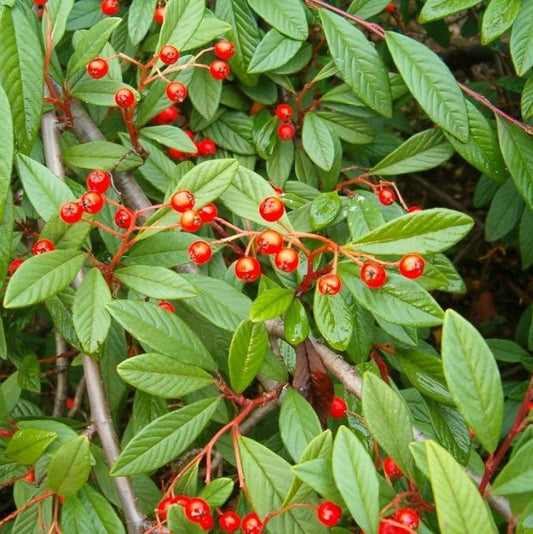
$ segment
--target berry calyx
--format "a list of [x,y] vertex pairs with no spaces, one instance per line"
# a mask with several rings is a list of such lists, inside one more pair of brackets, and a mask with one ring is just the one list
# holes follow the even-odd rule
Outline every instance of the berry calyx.
[[336,295],[341,291],[342,287],[342,281],[338,275],[331,273],[319,277],[317,284],[318,291],[323,295],[328,295],[332,296]]
[[165,6],[163,5],[158,5],[155,9],[153,18],[156,23],[158,24],[162,24],[164,20],[164,16]]
[[262,232],[258,235],[256,239],[257,249],[258,253],[265,254],[274,254],[280,251],[282,247],[283,243],[283,239],[282,235],[278,232],[274,230],[269,229]]
[[276,222],[283,216],[285,211],[283,202],[279,198],[274,196],[270,196],[263,199],[259,206],[259,213],[261,217],[265,220],[269,222]]
[[369,287],[373,289],[378,288],[384,285],[387,279],[387,274],[384,268],[379,264],[371,262],[367,262],[361,267],[361,271],[360,276],[363,282]]
[[133,214],[129,209],[125,208],[119,208],[115,214],[114,219],[115,223],[119,228],[126,229],[130,227],[133,218]]
[[9,275],[13,275],[17,269],[21,266],[24,261],[24,259],[20,258],[18,258],[11,261],[8,267],[8,271]]
[[120,88],[115,92],[114,99],[117,106],[124,109],[132,106],[135,102],[135,98],[134,94],[132,90],[128,88]]
[[70,201],[63,204],[60,209],[60,217],[65,223],[69,224],[73,224],[81,220],[83,214],[83,210],[81,206],[78,202]]
[[245,282],[252,282],[258,279],[261,274],[261,267],[259,261],[255,257],[251,256],[241,256],[236,262],[234,267],[234,271],[237,278]]
[[420,521],[419,515],[415,510],[411,508],[406,507],[400,509],[393,515],[393,519],[399,523],[407,527],[408,529],[415,530],[419,527]]
[[89,191],[82,196],[80,200],[80,204],[82,208],[86,213],[93,214],[98,213],[103,207],[104,201],[102,196],[98,193],[93,191]]
[[120,5],[118,1],[119,0],[103,0],[101,3],[101,10],[103,14],[108,16],[112,16],[116,15],[119,11],[120,9]]
[[102,194],[106,192],[109,188],[111,184],[111,177],[110,173],[104,170],[91,170],[87,176],[86,181],[87,187],[89,191],[93,191]]
[[288,104],[281,104],[276,107],[275,113],[278,119],[284,122],[288,122],[292,119],[293,115],[293,108]]
[[295,136],[296,130],[295,126],[291,123],[284,123],[279,126],[277,130],[278,136],[281,140],[289,140],[293,138]]
[[217,206],[213,203],[209,203],[204,206],[198,210],[198,212],[203,223],[207,224],[212,222],[218,215],[218,211]]
[[290,273],[297,269],[299,262],[299,257],[298,253],[295,249],[286,247],[288,248],[282,248],[276,255],[274,259],[274,263],[277,268],[282,271],[286,273]]
[[232,533],[237,531],[241,523],[240,516],[236,513],[232,511],[225,511],[219,518],[218,522],[220,529],[224,532],[228,532]]
[[389,188],[384,188],[379,191],[378,196],[380,203],[386,206],[390,205],[396,201],[397,197],[397,196],[394,190]]
[[185,514],[188,519],[193,522],[199,523],[205,517],[211,515],[209,504],[202,498],[195,497],[190,499],[185,506]]
[[383,462],[383,468],[384,472],[391,480],[395,480],[399,479],[403,477],[403,473],[399,467],[394,461],[391,457],[387,456]]
[[159,55],[159,59],[166,65],[171,65],[177,62],[180,56],[178,49],[171,45],[166,45],[161,48]]
[[226,60],[230,59],[235,53],[235,48],[234,44],[229,41],[225,40],[221,40],[216,43],[214,47],[214,53],[219,59]]
[[195,204],[195,198],[192,192],[188,190],[179,190],[172,195],[170,199],[170,203],[172,208],[176,211],[182,213],[193,208]]
[[334,503],[330,501],[325,501],[318,505],[317,510],[317,518],[319,522],[326,526],[333,526],[337,525],[340,520],[342,516],[342,510],[339,506]]
[[182,103],[186,98],[188,94],[188,89],[183,83],[179,82],[172,82],[167,85],[165,92],[168,99],[173,102],[178,103]]
[[423,274],[425,267],[425,261],[420,255],[416,254],[408,254],[401,259],[398,266],[399,272],[405,277],[411,279],[415,279],[419,277]]
[[200,154],[205,157],[211,156],[215,154],[217,149],[216,144],[210,138],[205,138],[196,145]]
[[342,398],[335,396],[332,400],[329,413],[331,417],[336,418],[341,418],[345,416],[347,411],[347,403]]
[[174,106],[171,105],[161,111],[151,119],[152,124],[166,125],[170,125],[174,123],[178,116],[178,109]]
[[188,254],[192,262],[196,264],[202,264],[207,263],[211,259],[212,255],[212,247],[208,242],[204,241],[194,241],[188,248]]
[[103,77],[108,73],[109,67],[107,61],[101,58],[95,58],[89,62],[86,68],[88,74],[91,78],[95,79],[99,79]]
[[421,211],[423,209],[420,206],[414,205],[409,207],[408,206],[407,211],[408,213],[412,213],[417,211]]
[[183,212],[180,219],[180,225],[182,229],[187,232],[195,232],[202,227],[203,223],[199,214],[198,211],[190,209]]
[[255,512],[251,512],[243,517],[241,525],[241,528],[244,534],[259,534],[262,527],[262,523],[258,516]]
[[227,62],[223,60],[219,59],[212,62],[209,67],[209,71],[212,77],[217,80],[222,80],[228,77],[230,73],[230,68]]
[[37,241],[36,241],[32,248],[32,252],[34,255],[38,255],[53,251],[55,248],[54,244],[49,240],[47,239],[41,239]]
[[160,308],[170,312],[173,313],[175,312],[175,308],[172,303],[162,300],[157,303],[157,304]]

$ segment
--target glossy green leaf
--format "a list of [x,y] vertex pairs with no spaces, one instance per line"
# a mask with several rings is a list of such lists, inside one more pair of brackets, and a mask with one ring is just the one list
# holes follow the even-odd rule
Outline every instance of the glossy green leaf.
[[399,33],[387,32],[386,39],[389,50],[398,69],[410,91],[421,106],[431,119],[444,129],[465,143],[468,139],[469,129],[465,99],[453,75],[448,68],[436,54],[423,44]]
[[491,493],[498,495],[510,495],[530,492],[533,482],[533,467],[531,463],[531,459],[533,452],[533,442],[531,440],[524,444],[513,454],[508,462],[499,473],[492,485]]
[[273,319],[283,315],[293,300],[294,296],[292,291],[284,288],[272,288],[261,292],[252,304],[250,311],[250,319],[254,322],[265,321],[269,319]]
[[4,307],[11,308],[29,306],[45,300],[58,292],[65,287],[72,281],[84,262],[85,255],[75,250],[55,250],[47,253],[28,258],[17,270],[9,282],[4,299]]
[[520,7],[521,0],[490,0],[483,16],[481,28],[481,42],[485,45],[491,42],[503,34],[513,23],[518,15]]
[[152,471],[176,458],[192,444],[210,421],[219,403],[219,399],[207,398],[188,405],[158,418],[146,426],[130,440],[111,469],[111,474],[115,476],[128,475]]
[[508,179],[498,190],[492,199],[486,219],[485,232],[485,237],[487,241],[495,241],[503,237],[513,229],[520,219],[524,208],[524,201],[518,192],[512,179]]
[[232,26],[217,18],[209,11],[205,11],[199,26],[186,44],[182,47],[182,51],[193,50],[201,47],[213,41],[232,30]]
[[173,45],[179,50],[185,45],[194,34],[200,24],[205,8],[205,0],[169,0],[165,6],[165,12],[163,24],[159,35],[159,39],[156,48],[157,52],[162,47],[166,45]]
[[342,204],[339,195],[335,192],[331,192],[329,193],[323,193],[314,198],[311,203],[309,214],[310,221],[313,229],[318,230],[326,227],[334,221],[338,215],[342,207]]
[[255,155],[255,151],[252,142],[252,121],[248,116],[241,112],[236,112],[226,111],[219,116],[217,120],[204,130],[205,135],[210,137],[216,143],[218,147],[224,148],[236,154],[247,155]]
[[383,9],[390,3],[385,0],[353,0],[350,5],[348,9],[348,13],[354,14],[363,19],[367,19],[383,11]]
[[302,41],[289,38],[272,28],[264,37],[259,44],[251,60],[248,68],[248,72],[253,73],[259,73],[273,70],[287,63],[299,50],[302,46]]
[[72,95],[81,101],[99,106],[108,107],[116,106],[114,98],[116,91],[124,86],[124,84],[121,80],[115,79],[107,79],[95,80],[88,78],[83,78],[72,87]]
[[297,0],[272,0],[268,3],[261,0],[247,0],[250,7],[261,17],[277,30],[283,34],[293,39],[300,40],[306,39],[308,34],[308,26],[304,9],[302,3]]
[[150,27],[154,14],[155,9],[157,5],[157,0],[132,0],[131,4],[128,9],[128,34],[131,41],[135,46],[144,38]]
[[47,8],[48,16],[43,18],[43,22],[42,26],[43,32],[43,41],[49,40],[52,50],[61,41],[66,29],[67,20],[74,4],[74,0],[50,0],[47,3]]
[[3,126],[0,132],[0,145],[2,149],[0,152],[0,220],[4,219],[4,212],[6,201],[6,197],[8,193],[11,179],[14,151],[14,138],[13,123],[9,101],[6,94],[0,84],[0,122]]
[[222,88],[222,82],[212,77],[208,69],[196,68],[193,71],[191,80],[188,89],[188,95],[194,107],[200,114],[204,118],[209,121],[214,117],[218,110],[219,106]]
[[90,141],[86,143],[74,145],[64,151],[63,156],[65,163],[69,166],[78,167],[84,169],[93,169],[98,168],[112,171],[123,171],[139,167],[143,162],[141,157],[122,146],[108,141]]
[[199,496],[207,501],[211,507],[221,507],[229,498],[234,490],[235,486],[234,480],[227,477],[221,477],[213,480],[199,492]]
[[131,265],[141,265],[158,266],[170,268],[190,261],[187,251],[190,244],[197,239],[196,236],[183,232],[176,232],[171,230],[161,232],[150,237],[136,242],[128,252],[128,256],[124,258],[124,263]]
[[510,45],[511,57],[517,73],[519,76],[523,76],[533,65],[533,5],[529,2],[521,2],[519,12],[513,25],[510,40]]
[[271,154],[266,163],[267,176],[277,185],[283,187],[287,181],[291,173],[293,166],[295,154],[295,150],[294,143],[289,142],[285,142],[276,137],[276,141]]
[[156,141],[164,146],[165,146],[188,153],[195,153],[197,149],[195,145],[192,141],[181,128],[168,125],[163,125],[159,126],[152,126],[141,128],[141,135]]
[[313,311],[317,327],[324,338],[332,347],[338,350],[344,350],[347,346],[350,340],[353,330],[351,316],[345,300],[342,294],[333,295],[323,295],[317,290],[314,291],[314,304]]
[[307,337],[309,333],[309,321],[304,307],[300,300],[296,299],[293,299],[285,314],[284,321],[284,336],[288,343],[292,345],[296,345],[304,341]]
[[422,9],[420,16],[420,21],[424,23],[429,21],[441,19],[448,16],[465,10],[478,4],[480,0],[427,0]]
[[262,366],[265,355],[268,349],[269,343],[268,331],[263,323],[253,323],[249,321],[243,321],[236,330],[232,338],[228,359],[228,364],[230,380],[233,390],[240,394],[250,384]]
[[334,149],[333,138],[327,125],[316,113],[310,112],[305,115],[303,123],[302,140],[304,149],[311,160],[322,169],[326,170],[330,170],[333,164],[334,156]]
[[371,231],[385,224],[385,220],[381,211],[378,207],[374,198],[359,195],[349,200],[347,207],[347,220],[350,233],[352,239],[357,239],[365,235]]
[[376,134],[371,124],[363,118],[353,116],[340,112],[317,111],[316,115],[320,117],[326,124],[331,131],[341,139],[348,143],[357,144],[365,144],[374,141]]
[[522,262],[522,269],[525,269],[533,263],[533,240],[529,239],[532,234],[533,236],[533,213],[530,209],[526,207],[523,212],[519,227],[519,235],[520,251]]
[[9,441],[4,453],[10,458],[19,463],[30,465],[35,463],[45,452],[52,442],[58,438],[56,432],[42,430],[34,428],[21,429],[15,432]]
[[450,392],[458,408],[484,448],[490,452],[494,451],[499,441],[502,428],[503,416],[503,393],[497,365],[493,355],[482,336],[468,321],[452,310],[446,310],[443,328],[442,351],[442,357],[444,372]]

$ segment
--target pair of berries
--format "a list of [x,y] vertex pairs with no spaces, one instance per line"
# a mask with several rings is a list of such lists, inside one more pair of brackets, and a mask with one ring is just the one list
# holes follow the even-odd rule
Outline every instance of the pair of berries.
[[212,77],[217,80],[221,80],[226,79],[229,75],[231,70],[227,60],[231,59],[235,52],[234,44],[226,40],[221,40],[216,43],[213,48],[214,54],[218,58],[211,63],[209,67],[209,71]]
[[[261,266],[256,257],[246,255],[239,258],[235,263],[234,270],[236,277],[245,282],[252,282],[258,279],[261,274]],[[275,255],[274,260],[275,267],[284,273],[291,273],[297,269],[300,260],[298,252],[294,249],[289,247],[281,248]]]
[[218,213],[216,205],[212,203],[207,204],[198,210],[193,209],[195,205],[195,198],[192,192],[188,190],[179,190],[172,195],[170,199],[170,205],[176,212],[181,213],[180,222],[181,229],[188,232],[195,232],[201,228],[204,224],[211,223],[217,217]]
[[[381,287],[384,285],[387,279],[387,274],[383,266],[375,262],[367,262],[362,265],[360,275],[363,282],[369,287],[373,289]],[[425,261],[419,254],[408,254],[401,259],[398,264],[398,270],[403,276],[409,279],[414,279],[419,278],[423,274],[425,267]]]
[[293,108],[288,104],[281,104],[276,107],[275,113],[278,119],[282,121],[277,130],[278,136],[281,140],[290,140],[295,136],[296,130],[295,126],[290,122],[293,116]]
[[[53,242],[47,239],[38,239],[32,247],[32,255],[40,255],[55,250],[55,246]],[[12,276],[16,271],[25,261],[23,258],[17,258],[12,260],[8,266],[8,273]]]
[[228,532],[232,533],[237,531],[240,527],[245,534],[258,534],[263,526],[261,521],[255,512],[252,512],[246,515],[241,519],[239,515],[232,511],[225,511],[219,518],[218,523],[222,532]]
[[209,504],[204,499],[196,497],[191,498],[184,495],[177,495],[179,496],[167,497],[161,500],[157,508],[158,515],[161,519],[166,520],[169,508],[173,505],[178,505],[183,507],[186,516],[188,520],[199,525],[204,530],[209,530],[213,528],[215,523]]
[[188,135],[195,144],[196,148],[196,152],[192,153],[188,153],[175,149],[169,148],[168,152],[171,157],[179,161],[183,161],[191,158],[195,158],[201,156],[205,157],[209,157],[215,155],[217,150],[217,147],[214,141],[208,138],[205,138],[198,142],[194,142],[192,132],[186,131],[192,135]]

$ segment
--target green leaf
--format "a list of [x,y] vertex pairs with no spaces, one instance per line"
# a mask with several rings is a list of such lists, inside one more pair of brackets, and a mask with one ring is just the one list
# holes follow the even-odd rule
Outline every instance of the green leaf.
[[381,211],[375,201],[374,195],[370,197],[359,195],[349,200],[347,206],[347,220],[350,233],[352,239],[357,239],[367,234],[371,231],[385,224],[385,220]]
[[492,199],[489,210],[487,214],[485,228],[485,237],[487,241],[495,241],[503,237],[513,229],[520,219],[524,208],[524,201],[518,192],[512,179],[508,179],[498,190]]
[[263,323],[253,323],[249,321],[243,321],[239,326],[235,332],[232,339],[228,359],[228,364],[230,380],[233,390],[240,394],[250,384],[262,366],[269,344],[269,340],[268,331]]
[[330,170],[333,165],[335,152],[333,139],[330,131],[327,125],[316,113],[307,112],[304,117],[302,135],[303,146],[308,156],[316,165],[325,170]]
[[183,364],[172,357],[156,353],[146,353],[125,360],[118,365],[117,370],[120,377],[134,387],[153,395],[165,398],[177,398],[202,388],[214,382],[212,376],[198,367]]
[[408,478],[414,478],[414,462],[409,449],[410,442],[414,441],[412,426],[413,422],[408,408],[402,397],[379,377],[370,372],[365,372],[363,379],[363,391],[362,395],[363,413],[369,429],[372,435],[389,456],[393,459]]
[[196,236],[183,232],[177,232],[171,230],[158,233],[147,238],[136,242],[128,252],[127,257],[124,258],[124,263],[131,265],[145,265],[166,267],[170,268],[190,261],[187,251],[190,244],[197,239]]
[[324,338],[332,347],[338,350],[343,350],[347,347],[351,337],[353,329],[350,311],[342,294],[334,295],[323,295],[317,290],[315,290],[313,311],[317,327]]
[[388,76],[382,61],[375,48],[359,30],[352,24],[338,15],[322,9],[319,13],[332,57],[343,79],[357,96],[372,109],[386,117],[390,117],[392,113],[392,99]]
[[165,14],[156,49],[158,52],[164,45],[173,45],[179,50],[185,45],[194,34],[199,26],[203,16],[205,8],[205,0],[169,0],[165,6]]
[[286,312],[284,319],[284,336],[288,343],[292,345],[296,345],[304,341],[307,337],[309,333],[309,321],[304,307],[300,300],[296,299],[293,299]]
[[272,28],[264,37],[259,44],[251,60],[248,68],[248,72],[253,73],[259,73],[273,70],[287,63],[299,50],[302,46],[302,41],[289,38]]
[[376,137],[375,131],[366,119],[338,112],[318,111],[316,113],[326,124],[331,131],[340,138],[349,143],[356,144],[362,144],[371,143]]
[[65,497],[70,497],[76,495],[78,491],[82,488],[87,481],[91,470],[91,461],[90,444],[88,438],[82,435],[72,439],[61,445],[52,456],[48,468],[47,485],[55,494]]
[[194,107],[200,114],[204,118],[209,121],[213,118],[218,110],[219,106],[222,88],[222,84],[221,80],[214,79],[210,74],[209,70],[201,68],[194,68],[188,90],[188,95]]
[[485,45],[491,42],[500,36],[512,25],[516,18],[520,8],[521,0],[491,0],[488,5],[483,16],[481,28],[481,42]]
[[467,475],[463,467],[457,463],[449,453],[434,441],[428,440],[425,445],[432,489],[436,505],[437,515],[441,532],[448,534],[463,534],[467,532],[475,532],[491,534],[496,534],[497,530],[492,519],[489,509],[472,480]]
[[519,235],[520,251],[522,262],[522,269],[525,269],[533,263],[533,240],[529,239],[532,234],[533,236],[533,213],[530,209],[526,207],[523,212],[519,227]]
[[207,501],[211,507],[222,507],[231,495],[235,487],[234,481],[230,478],[224,477],[220,477],[212,481],[200,491],[199,496]]
[[272,288],[261,292],[253,303],[250,309],[250,319],[254,322],[258,322],[276,318],[283,315],[293,300],[294,296],[292,291],[284,288]]
[[294,143],[285,142],[278,138],[277,137],[271,154],[266,163],[266,169],[268,177],[277,185],[283,187],[289,177],[293,167],[295,151]]
[[74,0],[51,0],[46,4],[48,16],[43,16],[43,22],[42,26],[44,42],[49,42],[52,49],[60,42],[65,32],[67,21],[74,4]]
[[54,432],[31,428],[21,429],[15,432],[9,441],[4,453],[10,458],[19,463],[29,465],[34,464],[45,452],[51,443],[57,439],[57,434]]
[[440,58],[425,45],[398,33],[387,32],[386,39],[389,50],[398,69],[410,91],[423,109],[434,122],[465,143],[468,139],[469,129],[465,99],[453,75]]
[[353,0],[350,5],[348,12],[349,13],[356,15],[361,18],[367,19],[383,11],[389,2],[385,0]]
[[433,129],[420,132],[411,137],[399,147],[389,154],[372,168],[370,172],[373,174],[386,175],[392,175],[422,171],[427,170],[440,165],[450,158],[453,154],[453,150],[446,141],[441,131],[436,129]]
[[160,126],[153,126],[145,127],[140,130],[142,136],[152,139],[165,146],[188,153],[195,153],[197,149],[196,146],[181,128],[168,125],[162,125]]
[[494,451],[499,441],[502,428],[503,416],[503,394],[500,377],[495,359],[489,347],[481,335],[468,321],[452,310],[447,310],[444,317],[442,347],[442,357],[444,372],[450,392],[459,410],[486,450],[490,452]]
[[152,471],[176,458],[194,442],[212,418],[220,401],[215,398],[208,398],[196,402],[158,418],[145,427],[128,442],[111,470],[111,474],[115,476],[130,475]]
[[459,212],[443,208],[433,208],[416,212],[410,213],[390,221],[384,225],[369,232],[347,245],[348,248],[372,254],[406,254],[414,252],[425,254],[442,251],[452,246],[466,236],[473,226],[473,221],[469,216]]
[[205,369],[214,370],[216,367],[209,353],[197,336],[183,320],[174,314],[162,309],[154,303],[141,301],[116,300],[109,303],[106,307],[113,317],[119,323],[143,344],[158,352],[172,357],[184,364],[197,365]]
[[197,29],[188,41],[186,45],[182,47],[182,51],[193,50],[202,47],[223,35],[231,31],[231,26],[225,22],[218,19],[209,11],[205,11],[204,15]]
[[300,393],[293,389],[289,389],[283,398],[279,418],[279,425],[281,438],[287,450],[295,462],[298,461],[302,453],[312,440],[322,432],[322,428],[318,417],[315,411]]
[[123,171],[139,167],[143,162],[142,158],[133,152],[120,145],[106,141],[91,141],[81,144],[76,144],[70,147],[63,152],[63,157],[66,165],[86,169],[91,169],[98,168],[113,171]]
[[520,10],[513,25],[510,40],[510,47],[511,57],[517,73],[519,76],[523,76],[533,65],[533,5],[529,2],[520,2]]
[[273,0],[266,2],[259,0],[247,0],[250,7],[261,17],[277,30],[283,34],[293,39],[300,40],[305,40],[308,35],[308,26],[304,9],[302,3],[298,0]]
[[530,441],[520,446],[519,450],[514,452],[509,461],[499,473],[492,485],[491,494],[498,495],[511,495],[530,492],[533,482],[533,467],[531,463],[531,459],[533,452],[533,441]]
[[157,0],[133,0],[128,9],[128,34],[132,44],[136,45],[140,43],[145,36],[149,29],[153,19],[155,9],[157,5]]
[[96,80],[87,77],[82,79],[72,87],[72,95],[81,101],[99,106],[108,107],[116,106],[114,98],[115,92],[119,89],[125,86],[121,80],[117,79],[104,79]]
[[236,112],[226,111],[220,115],[216,121],[202,132],[214,141],[219,147],[224,148],[236,154],[247,155],[255,155],[255,150],[252,143],[252,121],[248,116],[241,112]]
[[310,206],[309,217],[313,230],[318,230],[329,226],[337,217],[342,207],[342,204],[339,195],[335,192],[331,192],[329,193],[322,193],[313,199]]
[[362,528],[369,534],[377,534],[379,519],[379,484],[376,471],[371,458],[363,445],[347,427],[341,426],[338,431],[334,442],[332,455],[333,473],[336,485],[343,497],[351,514],[358,524]]
[[47,253],[28,258],[17,270],[9,282],[4,299],[4,306],[8,308],[25,307],[42,301],[52,296],[68,285],[72,281],[84,262],[85,255],[75,250],[55,250]]
[[530,119],[533,115],[533,77],[529,77],[522,91],[521,100],[521,112],[524,119],[526,120]]
[[479,4],[479,0],[427,0],[423,7],[419,18],[422,23],[444,18],[448,16],[465,10],[478,4]]
[[6,94],[0,84],[0,122],[3,126],[0,132],[0,145],[2,149],[0,152],[0,220],[3,220],[7,194],[8,194],[11,179],[14,151],[14,140],[13,121],[10,108],[9,101]]

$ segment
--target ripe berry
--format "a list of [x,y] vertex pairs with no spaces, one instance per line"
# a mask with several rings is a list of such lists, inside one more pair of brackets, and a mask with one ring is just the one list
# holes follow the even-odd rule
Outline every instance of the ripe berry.
[[49,0],[34,0],[34,4],[41,6],[44,6],[47,2]]
[[259,261],[255,257],[251,256],[241,256],[236,262],[234,268],[235,273],[236,277],[245,282],[252,282],[258,279],[261,273],[261,267]]
[[401,274],[405,277],[411,279],[415,279],[419,277],[423,274],[425,267],[425,261],[420,255],[416,254],[408,254],[401,259],[398,267]]
[[214,203],[209,203],[198,210],[199,215],[202,220],[202,222],[207,224],[212,222],[216,218],[218,214],[218,209]]
[[162,520],[166,520],[169,507],[174,504],[177,504],[174,497],[169,496],[162,499],[159,503],[156,510],[158,515]]
[[418,513],[414,510],[410,508],[406,507],[400,509],[393,515],[393,519],[398,522],[412,530],[416,530],[419,526],[420,520]]
[[220,529],[224,532],[229,532],[231,533],[237,531],[240,525],[241,521],[240,516],[236,513],[232,511],[225,511],[219,518],[218,522]]
[[88,190],[96,192],[100,194],[104,194],[109,188],[111,184],[111,177],[110,173],[104,170],[92,170],[87,176],[86,182]]
[[63,204],[60,209],[60,217],[65,223],[69,224],[73,224],[81,220],[83,214],[83,210],[80,204],[77,202],[70,201]]
[[342,516],[342,510],[339,506],[334,503],[330,501],[325,501],[318,505],[317,510],[317,518],[319,522],[326,526],[335,526],[340,520]]
[[178,109],[174,106],[171,105],[161,111],[156,115],[152,118],[151,122],[154,124],[166,125],[170,125],[174,123],[178,116]]
[[32,248],[32,252],[34,255],[38,255],[53,251],[55,248],[54,244],[49,240],[47,239],[41,239],[37,241],[36,241]]
[[398,527],[390,522],[386,519],[382,519],[379,524],[378,534],[400,534],[397,528],[401,528],[402,527]]
[[176,312],[175,311],[175,308],[172,303],[162,300],[160,301],[159,301],[157,305],[161,308],[172,313]]
[[94,79],[99,79],[105,76],[109,70],[109,66],[106,60],[100,58],[96,58],[90,61],[86,68],[89,76]]
[[277,130],[278,135],[281,140],[289,140],[293,138],[295,136],[296,130],[295,126],[291,123],[284,123],[279,126]]
[[284,204],[279,198],[274,196],[270,196],[263,199],[259,207],[259,213],[261,217],[265,220],[269,222],[274,222],[279,220],[284,214]]
[[177,150],[178,149],[169,148],[168,150],[168,154],[174,159],[178,160],[179,161],[183,161],[187,159],[190,155],[190,154]]
[[167,85],[166,90],[166,95],[169,100],[176,103],[180,103],[184,101],[188,94],[188,89],[183,83],[179,82],[172,82]]
[[219,59],[226,60],[230,59],[234,54],[235,48],[234,44],[229,41],[225,40],[221,40],[216,43],[214,47],[214,53]]
[[185,514],[188,519],[193,522],[199,523],[205,516],[211,515],[209,504],[202,498],[195,497],[190,499],[185,506]]
[[177,62],[180,56],[178,49],[171,45],[166,45],[161,48],[159,55],[159,59],[166,65],[171,65]]
[[212,249],[209,243],[205,241],[194,241],[188,248],[188,254],[192,262],[196,264],[202,264],[207,263],[211,259],[212,255]]
[[330,416],[334,418],[340,418],[344,417],[347,411],[347,403],[341,398],[336,396],[333,397],[330,409]]
[[31,469],[24,475],[23,479],[30,483],[36,482],[35,481],[35,473],[33,469]]
[[8,271],[9,275],[13,275],[16,270],[21,266],[25,259],[19,258],[16,259],[12,260],[8,267]]
[[192,192],[188,190],[179,190],[172,195],[170,199],[170,203],[172,208],[176,211],[182,213],[193,208],[195,204],[195,198]]
[[104,202],[102,196],[98,193],[93,191],[89,191],[82,196],[80,200],[80,204],[82,208],[86,213],[93,214],[98,213],[103,207]]
[[135,96],[131,89],[127,88],[121,88],[116,91],[114,97],[115,102],[118,107],[123,108],[127,108],[133,105],[135,101]]
[[211,514],[207,514],[209,515],[206,515],[200,519],[199,524],[202,529],[206,531],[210,530],[215,526],[215,522],[213,517]]
[[183,212],[180,219],[180,225],[182,229],[187,232],[195,232],[201,228],[203,224],[200,216],[198,213],[198,211],[190,209]]
[[392,13],[396,11],[396,7],[394,3],[392,2],[390,2],[384,9],[384,11],[388,13]]
[[389,188],[384,188],[380,190],[378,194],[378,198],[381,203],[382,204],[386,206],[390,205],[396,201],[397,196],[394,190]]
[[368,287],[373,288],[378,288],[384,285],[387,279],[387,274],[384,268],[380,265],[376,263],[370,262],[366,262],[361,268],[360,276],[362,280]]
[[120,6],[118,0],[103,0],[101,3],[101,10],[104,15],[112,16],[116,15],[119,11],[120,10]]
[[292,119],[293,113],[293,109],[290,105],[286,104],[281,104],[276,107],[275,113],[278,118],[279,119],[284,122],[288,122]]
[[115,214],[114,219],[116,225],[120,228],[126,229],[130,227],[133,217],[132,213],[129,209],[125,208],[119,208]]
[[218,80],[222,80],[228,77],[230,73],[230,68],[227,62],[219,59],[212,62],[209,68],[210,73],[213,78]]
[[283,239],[280,233],[274,230],[269,229],[262,232],[258,235],[256,240],[257,248],[258,253],[265,254],[274,254],[280,251],[282,247],[283,243]]
[[415,205],[408,207],[407,212],[410,213],[418,211],[420,211],[423,209],[419,206]]
[[277,268],[282,271],[288,273],[292,272],[298,268],[299,262],[299,257],[298,253],[295,249],[291,248],[282,248],[276,255],[274,259],[274,263]]
[[74,407],[75,403],[75,399],[71,397],[70,397],[65,400],[65,406],[67,410],[71,410]]
[[255,512],[251,512],[243,517],[241,525],[241,528],[244,534],[259,534],[262,527],[262,523],[258,516]]
[[158,24],[162,24],[164,20],[164,14],[165,6],[161,5],[158,5],[155,10],[154,13],[154,17],[153,15],[154,21]]
[[215,154],[217,149],[216,145],[210,138],[205,138],[196,145],[200,154],[205,157],[211,156]]
[[383,469],[385,474],[392,480],[396,480],[402,478],[403,474],[401,470],[391,457],[387,456],[383,462]]
[[318,279],[317,286],[319,292],[323,295],[337,295],[340,291],[342,287],[342,282],[339,276],[335,274],[331,273],[323,276]]

